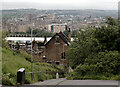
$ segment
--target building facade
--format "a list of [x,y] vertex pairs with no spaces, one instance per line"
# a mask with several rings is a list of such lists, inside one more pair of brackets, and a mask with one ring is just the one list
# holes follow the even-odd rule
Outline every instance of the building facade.
[[66,23],[64,24],[52,24],[48,25],[48,31],[55,33],[59,33],[60,31],[63,32],[66,30],[68,29],[66,28],[68,28]]
[[[66,51],[70,43],[70,39],[67,37],[61,32],[58,32],[60,33],[56,33],[45,45],[45,47],[44,51],[41,55],[41,56],[43,60],[41,61],[45,62],[55,65],[60,65],[58,64],[63,65],[67,65],[66,55]],[[71,35],[70,30],[69,32],[69,38]]]

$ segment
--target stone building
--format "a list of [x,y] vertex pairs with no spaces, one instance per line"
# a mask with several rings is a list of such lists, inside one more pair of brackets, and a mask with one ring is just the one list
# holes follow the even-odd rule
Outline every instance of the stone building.
[[[35,59],[36,60],[40,62],[44,62],[49,63],[55,65],[63,65],[67,66],[66,53],[66,51],[69,45],[70,45],[71,39],[71,33],[69,28],[68,33],[68,37],[63,33],[62,32],[56,33],[48,42],[47,39],[48,38],[44,37],[44,41],[40,42],[39,42],[35,40],[33,41],[33,45],[32,46],[34,47],[32,47],[34,51],[33,50],[33,55]],[[27,45],[26,43],[26,52],[31,53],[31,46],[30,41]],[[34,42],[35,41],[35,44]]]
[[66,23],[64,24],[52,24],[48,25],[48,31],[55,33],[59,33],[60,31],[63,32],[66,30],[67,30],[67,24]]
[[61,65],[67,65],[66,56],[66,51],[68,46],[69,46],[71,38],[70,40],[71,36],[70,28],[68,32],[69,32],[69,36],[68,34],[69,38],[65,36],[62,32],[57,33],[45,44],[45,48],[43,53],[41,54],[42,62],[45,62],[55,65],[63,64]]

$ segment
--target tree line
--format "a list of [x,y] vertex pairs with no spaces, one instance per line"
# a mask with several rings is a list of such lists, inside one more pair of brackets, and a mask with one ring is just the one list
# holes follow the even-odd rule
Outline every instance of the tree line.
[[85,31],[81,30],[77,33],[77,36],[73,42],[72,42],[67,51],[67,57],[69,65],[74,69],[74,73],[73,71],[71,78],[74,79],[110,79],[118,79],[118,78],[120,75],[120,39],[120,29],[119,24],[117,19],[114,19],[110,17],[107,17],[107,21],[106,22],[107,26],[102,26],[98,28],[94,28],[94,27],[86,29]]

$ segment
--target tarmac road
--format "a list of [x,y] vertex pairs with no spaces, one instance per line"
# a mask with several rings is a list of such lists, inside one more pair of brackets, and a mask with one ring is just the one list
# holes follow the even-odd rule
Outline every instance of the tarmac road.
[[84,86],[84,87],[92,85],[90,86],[96,86],[97,87],[99,85],[109,87],[120,87],[118,85],[118,81],[112,80],[67,80],[64,78],[59,78],[61,79],[57,79],[47,80],[43,82],[38,82],[34,84],[31,85],[51,85],[62,86],[60,85],[65,86],[69,86],[67,85],[71,86],[73,85],[76,86]]
[[118,85],[118,81],[110,80],[65,80],[65,81],[60,83],[59,85]]

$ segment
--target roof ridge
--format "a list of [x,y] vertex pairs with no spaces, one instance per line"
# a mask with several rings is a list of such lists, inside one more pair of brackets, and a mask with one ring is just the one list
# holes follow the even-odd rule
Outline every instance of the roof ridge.
[[66,37],[64,38],[68,40],[68,38],[63,32],[59,32],[59,34],[62,34],[62,36]]
[[64,36],[62,32],[62,36],[60,33],[56,33],[45,45],[46,45],[57,35],[67,44],[69,45],[68,41],[69,42],[66,36],[65,35]]

